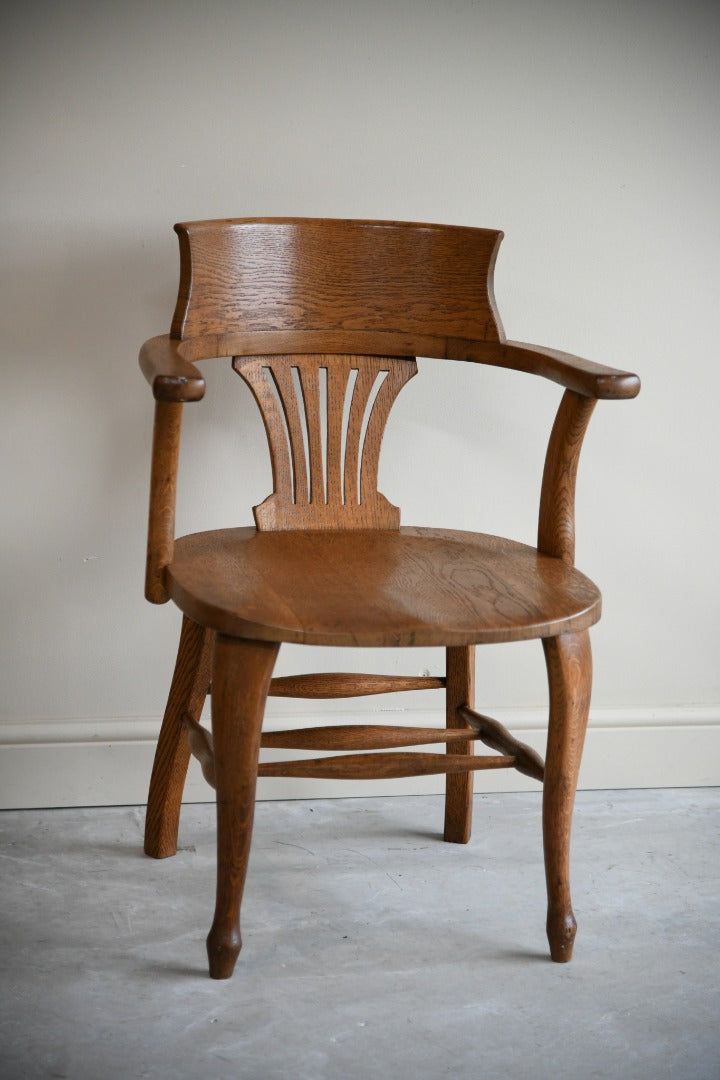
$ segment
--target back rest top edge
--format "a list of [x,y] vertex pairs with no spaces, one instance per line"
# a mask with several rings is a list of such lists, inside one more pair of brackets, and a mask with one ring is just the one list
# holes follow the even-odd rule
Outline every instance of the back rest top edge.
[[464,226],[352,219],[296,218],[237,218],[179,223],[175,227],[180,243],[180,285],[171,334],[176,338],[228,333],[313,329],[320,330],[380,330],[498,340],[503,334],[494,301],[492,275],[502,232]]

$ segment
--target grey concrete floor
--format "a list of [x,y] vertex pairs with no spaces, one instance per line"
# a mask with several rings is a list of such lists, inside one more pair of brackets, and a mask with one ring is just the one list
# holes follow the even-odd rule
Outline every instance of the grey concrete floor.
[[576,808],[573,857],[574,900],[579,929],[573,963],[555,966],[546,957],[539,795],[476,796],[474,838],[466,848],[439,840],[443,803],[437,798],[383,798],[259,804],[243,917],[244,948],[231,982],[207,979],[204,943],[214,901],[214,810],[210,805],[184,808],[179,855],[161,863],[142,856],[143,808],[3,812],[0,816],[2,1008],[0,1014],[0,1075],[5,1078],[241,1078],[249,1080],[365,1080],[369,1078],[439,1078],[717,1080],[720,1076],[719,790],[582,792]]

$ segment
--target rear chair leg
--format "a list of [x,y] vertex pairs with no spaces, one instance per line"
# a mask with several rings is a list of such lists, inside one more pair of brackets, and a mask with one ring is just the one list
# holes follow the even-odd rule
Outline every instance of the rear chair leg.
[[144,849],[146,854],[155,858],[164,858],[176,854],[180,810],[190,753],[183,723],[184,716],[189,713],[195,720],[199,720],[210,683],[212,651],[214,634],[184,616],[175,669],[154,760],[147,805]]
[[210,975],[217,980],[231,977],[241,946],[239,915],[251,843],[262,721],[273,668],[279,647],[277,643],[245,640],[218,634],[216,639],[213,668],[212,717],[217,807],[217,888],[214,920],[207,939]]
[[[474,707],[475,661],[475,646],[461,646],[446,648],[446,726],[452,728],[466,726],[472,731],[457,715],[457,709],[462,706]],[[444,841],[465,844],[470,840],[472,820],[473,772],[446,775],[446,789]],[[448,743],[447,753],[472,755],[474,751],[474,741]]]
[[543,799],[543,831],[548,902],[547,931],[552,961],[563,963],[571,959],[577,926],[571,905],[569,867],[571,822],[577,782],[589,710],[592,678],[592,664],[589,634],[585,631],[543,640],[550,692],[550,710]]

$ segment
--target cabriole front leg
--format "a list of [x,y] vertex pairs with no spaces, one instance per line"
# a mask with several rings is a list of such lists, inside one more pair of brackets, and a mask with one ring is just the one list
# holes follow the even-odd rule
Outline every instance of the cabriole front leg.
[[241,947],[240,909],[251,843],[262,721],[273,668],[279,647],[276,643],[253,641],[217,635],[214,653],[212,688],[212,716],[217,808],[217,886],[215,916],[207,941],[210,975],[217,980],[231,977]]
[[571,903],[569,869],[571,824],[577,781],[589,711],[592,677],[592,665],[589,633],[585,631],[543,640],[550,692],[550,711],[546,758],[543,803],[543,834],[548,901],[547,932],[552,960],[561,963],[571,960],[577,926]]

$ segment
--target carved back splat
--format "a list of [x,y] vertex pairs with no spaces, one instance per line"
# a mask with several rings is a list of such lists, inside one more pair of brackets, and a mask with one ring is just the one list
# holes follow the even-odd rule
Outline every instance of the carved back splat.
[[418,372],[414,358],[328,355],[283,355],[275,356],[234,357],[232,365],[250,387],[262,413],[271,453],[274,493],[253,510],[258,530],[279,531],[295,529],[398,529],[401,512],[377,491],[379,452],[389,412],[400,389]]

